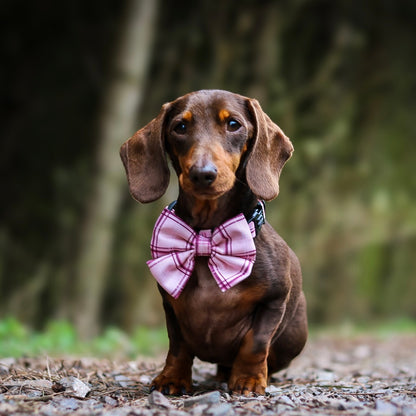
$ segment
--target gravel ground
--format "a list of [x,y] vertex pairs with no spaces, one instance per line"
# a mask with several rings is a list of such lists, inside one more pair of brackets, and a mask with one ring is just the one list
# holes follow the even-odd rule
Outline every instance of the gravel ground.
[[67,415],[144,416],[187,416],[267,415],[282,414],[290,416],[299,415],[397,415],[416,416],[416,335],[395,335],[383,338],[367,337],[350,338],[329,336],[321,336],[309,342],[304,352],[295,360],[290,368],[274,376],[265,396],[249,397],[229,395],[225,385],[217,385],[212,379],[216,367],[196,360],[193,375],[195,392],[193,396],[167,397],[155,392],[149,395],[149,382],[161,369],[164,360],[139,359],[133,362],[90,359],[53,359],[46,357],[31,359],[0,359],[0,415],[22,415],[35,414],[43,416]]

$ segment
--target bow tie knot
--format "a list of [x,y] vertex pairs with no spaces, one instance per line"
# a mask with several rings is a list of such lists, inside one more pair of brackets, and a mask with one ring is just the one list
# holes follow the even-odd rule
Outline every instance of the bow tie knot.
[[198,256],[210,256],[212,252],[212,234],[211,230],[201,230],[199,234],[196,234],[194,242],[195,251],[195,255]]
[[251,272],[256,256],[256,249],[253,240],[256,234],[255,224],[246,220],[243,214],[233,217],[213,230],[202,230],[197,233],[171,210],[165,207],[155,225],[151,243],[152,260],[147,262],[151,272],[160,285],[175,299],[179,296],[192,274],[195,264],[195,256],[209,257],[208,266],[221,291],[226,291],[249,276]]

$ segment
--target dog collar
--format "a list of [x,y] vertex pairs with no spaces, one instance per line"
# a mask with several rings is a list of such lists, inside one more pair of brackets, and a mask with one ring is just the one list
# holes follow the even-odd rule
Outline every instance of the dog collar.
[[[265,202],[262,200],[258,200],[258,201],[255,207],[252,212],[249,213],[244,215],[247,221],[247,223],[253,223],[255,228],[256,236],[257,236],[262,226],[265,222]],[[172,211],[175,207],[177,203],[177,200],[175,200],[169,204],[167,208],[168,210]]]

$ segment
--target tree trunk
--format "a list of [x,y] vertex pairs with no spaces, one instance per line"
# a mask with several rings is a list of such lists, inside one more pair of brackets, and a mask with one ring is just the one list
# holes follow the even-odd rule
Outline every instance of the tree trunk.
[[144,78],[148,68],[156,16],[157,2],[153,0],[131,0],[128,4],[114,64],[113,78],[105,95],[100,122],[100,138],[97,148],[96,158],[97,172],[93,181],[91,197],[87,208],[76,273],[74,313],[75,324],[81,337],[86,338],[96,335],[99,328],[99,318],[106,278],[110,262],[114,223],[117,216],[122,193],[126,191],[124,172],[119,157],[120,144],[133,133],[138,111],[141,104],[144,88]]

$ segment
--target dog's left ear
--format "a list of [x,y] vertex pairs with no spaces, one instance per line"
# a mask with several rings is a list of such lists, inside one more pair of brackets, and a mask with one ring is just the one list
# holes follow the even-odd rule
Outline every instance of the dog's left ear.
[[246,173],[247,182],[250,188],[256,196],[267,201],[274,199],[279,194],[279,179],[281,171],[285,163],[291,156],[294,149],[290,140],[283,132],[262,110],[257,100],[249,98],[248,105],[254,121],[254,132],[252,149],[247,162]]

